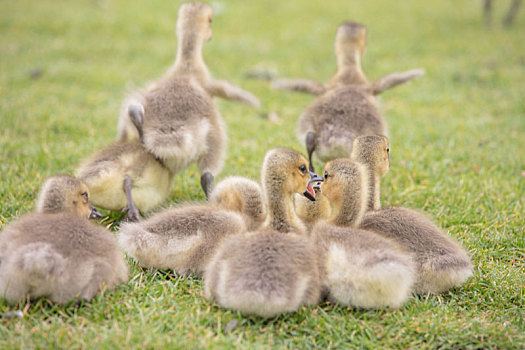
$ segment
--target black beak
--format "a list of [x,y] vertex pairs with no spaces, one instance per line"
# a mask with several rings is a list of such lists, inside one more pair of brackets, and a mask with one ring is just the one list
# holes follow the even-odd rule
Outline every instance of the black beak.
[[308,183],[308,185],[312,183],[313,182],[320,182],[324,181],[323,177],[311,171],[309,171],[309,174],[311,178]]
[[[310,179],[307,184],[307,187],[303,194],[305,197],[312,201],[315,201],[315,192],[313,188],[310,192],[311,187],[310,184],[314,182],[315,182],[319,183],[323,181],[323,178],[317,174],[311,171],[309,171]],[[315,184],[314,189],[316,185]]]
[[102,218],[102,214],[97,211],[92,205],[91,208],[91,212],[89,218],[90,219],[98,219]]
[[314,196],[307,190],[305,190],[303,194],[303,195],[311,201],[315,201],[315,196]]

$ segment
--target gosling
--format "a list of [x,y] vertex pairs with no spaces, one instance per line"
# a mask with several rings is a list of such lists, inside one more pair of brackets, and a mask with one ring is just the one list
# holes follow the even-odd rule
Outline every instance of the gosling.
[[112,234],[106,230],[89,222],[88,218],[99,218],[100,214],[89,203],[89,191],[87,185],[78,179],[68,176],[53,176],[46,181],[41,191],[35,213],[27,215],[6,227],[0,237],[0,296],[12,303],[25,300],[27,296],[31,298],[46,297],[56,303],[65,303],[75,298],[90,300],[104,287],[109,288],[128,280],[128,267]]
[[352,154],[352,159],[365,165],[371,184],[372,194],[368,199],[369,209],[360,225],[361,228],[375,232],[385,237],[396,241],[401,247],[414,256],[417,269],[417,276],[414,288],[416,293],[421,294],[430,293],[441,293],[463,284],[472,274],[472,265],[468,255],[458,242],[446,234],[424,215],[411,209],[399,207],[391,207],[381,208],[379,197],[380,178],[385,174],[389,167],[389,149],[388,140],[381,136],[366,136],[357,138],[354,142]]
[[120,246],[142,266],[163,269],[170,269],[180,275],[192,275],[200,276],[205,266],[221,241],[225,236],[250,230],[260,226],[265,218],[265,210],[260,186],[252,180],[240,177],[230,177],[218,183],[208,203],[188,204],[165,210],[140,223],[122,225],[118,235]]
[[[119,142],[105,148],[83,161],[76,172],[76,176],[87,184],[91,193],[91,202],[98,207],[115,211],[126,212],[125,221],[139,221],[141,217],[140,212],[147,212],[155,208],[163,202],[169,194],[174,175],[172,171],[160,160],[147,150],[140,141],[132,141],[128,142]],[[142,139],[142,111],[137,109],[131,109],[129,117]]]
[[386,123],[378,109],[375,96],[392,87],[406,82],[423,74],[423,70],[412,70],[401,73],[393,73],[386,76],[373,83],[369,83],[361,67],[361,60],[366,47],[366,26],[353,22],[344,22],[337,30],[335,41],[335,50],[338,66],[337,72],[327,85],[303,79],[299,80],[278,80],[273,83],[273,88],[308,92],[319,97],[307,108],[298,120],[297,136],[300,142],[305,142],[310,164],[312,167],[312,155],[314,151],[318,159],[324,162],[337,158],[350,156],[353,140],[360,135],[385,135],[387,131]]
[[138,139],[140,136],[128,118],[129,109],[142,109],[144,113],[143,143],[148,150],[174,173],[181,171],[196,161],[201,173],[201,185],[208,199],[212,189],[214,176],[222,169],[226,140],[225,125],[212,100],[214,96],[247,103],[255,107],[259,107],[259,100],[250,93],[230,84],[226,81],[216,80],[211,77],[202,57],[202,45],[211,38],[212,8],[206,4],[198,2],[185,3],[180,7],[176,28],[176,32],[179,42],[176,60],[165,76],[153,83],[144,91],[134,93],[125,99],[119,121],[118,141]]
[[293,193],[302,193],[306,187],[306,196],[316,199],[311,183],[321,180],[319,176],[308,172],[307,160],[294,150],[279,148],[268,152],[263,163],[262,176],[263,189],[268,210],[268,215],[264,226],[257,231],[227,236],[207,266],[204,273],[204,288],[206,297],[224,307],[233,309],[245,314],[252,314],[262,317],[270,318],[282,313],[297,311],[301,305],[309,305],[317,303],[320,298],[320,280],[314,247],[304,233],[305,227],[294,213],[292,199]]
[[325,179],[321,186],[322,191],[333,207],[329,219],[318,222],[312,229],[312,239],[318,248],[320,272],[328,299],[343,305],[364,308],[398,308],[409,299],[412,286],[415,279],[415,266],[410,256],[402,251],[392,240],[386,239],[372,232],[368,232],[357,228],[366,212],[368,192],[368,180],[365,167],[348,159],[336,159],[326,164],[324,173]]
[[266,210],[261,187],[254,181],[243,177],[235,176],[231,176],[219,182],[212,192],[209,200],[210,204],[215,205],[224,209],[236,212],[242,215],[248,231],[252,231],[261,227],[266,218]]
[[183,276],[193,275],[201,276],[206,265],[219,244],[226,236],[247,231],[243,217],[239,214],[229,210],[224,210],[209,204],[193,204],[167,209],[139,223],[125,223],[119,228],[118,239],[121,248],[138,262],[141,266],[162,269],[171,269],[177,274]]

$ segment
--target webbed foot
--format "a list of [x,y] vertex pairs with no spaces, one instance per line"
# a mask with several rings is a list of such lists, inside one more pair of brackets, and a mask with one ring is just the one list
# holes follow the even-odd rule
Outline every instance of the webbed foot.
[[136,207],[133,206],[133,208],[129,208],[129,206],[127,206],[122,210],[123,214],[125,211],[126,213],[124,220],[128,222],[137,222],[141,220],[142,218],[139,211]]

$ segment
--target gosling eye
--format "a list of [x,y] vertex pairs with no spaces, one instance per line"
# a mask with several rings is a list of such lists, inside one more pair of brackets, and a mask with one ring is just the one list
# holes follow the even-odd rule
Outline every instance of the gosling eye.
[[389,153],[389,147],[387,147],[386,152]]
[[87,192],[83,192],[85,193],[82,193],[82,195],[86,201],[88,200],[88,196]]
[[211,25],[212,21],[212,18],[210,16],[209,18],[209,22]]
[[306,174],[307,169],[306,165],[301,165],[299,168],[299,170],[302,172],[300,173]]
[[325,182],[328,178],[328,174],[327,171],[325,171],[324,176],[324,177]]

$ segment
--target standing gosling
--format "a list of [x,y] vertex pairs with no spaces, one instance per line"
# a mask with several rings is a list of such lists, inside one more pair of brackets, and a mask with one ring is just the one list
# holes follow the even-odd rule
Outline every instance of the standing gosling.
[[144,128],[143,139],[145,147],[160,160],[174,173],[181,171],[193,162],[197,163],[201,173],[201,184],[207,198],[213,187],[213,177],[222,169],[226,138],[225,125],[212,100],[213,96],[245,102],[259,108],[259,100],[251,94],[225,81],[216,80],[211,77],[202,57],[202,45],[211,38],[212,8],[206,4],[198,2],[183,3],[180,8],[176,28],[176,33],[179,40],[176,61],[164,77],[155,82],[144,91],[135,93],[125,100],[120,116],[118,138],[121,141],[139,138],[139,135],[127,116],[129,108],[142,109],[144,116]]
[[53,176],[46,181],[41,191],[35,213],[27,215],[6,227],[0,237],[0,296],[13,303],[24,300],[27,296],[31,298],[46,297],[57,303],[64,303],[76,297],[88,300],[92,298],[104,287],[112,287],[127,280],[128,276],[128,267],[112,234],[106,230],[89,222],[88,218],[97,218],[101,215],[89,204],[89,189],[81,180],[68,176]]
[[364,166],[347,159],[337,159],[325,164],[325,180],[321,186],[323,192],[332,205],[332,212],[328,220],[317,223],[312,230],[312,238],[318,248],[320,271],[329,299],[344,305],[365,308],[399,307],[408,300],[415,277],[415,268],[412,259],[398,247],[396,243],[379,235],[356,228],[361,221],[366,210],[368,194],[367,174]]
[[[105,148],[83,161],[75,175],[88,185],[91,195],[91,202],[98,207],[116,211],[126,211],[126,221],[139,221],[141,217],[139,211],[144,212],[150,211],[164,201],[169,194],[174,175],[163,163],[147,150],[141,142],[132,141],[116,143]],[[141,111],[131,109],[129,116],[142,139],[142,120]]]
[[304,227],[293,211],[292,198],[293,193],[302,193],[306,187],[308,195],[315,200],[315,195],[310,182],[322,179],[315,174],[309,175],[306,159],[294,150],[279,148],[268,152],[263,162],[262,181],[268,209],[268,216],[263,228],[257,231],[243,234],[230,235],[223,242],[207,266],[204,275],[204,285],[205,295],[224,307],[233,309],[245,314],[252,314],[264,317],[273,317],[281,313],[296,311],[302,304],[316,304],[320,297],[320,286],[318,269],[314,247],[304,234]]
[[273,87],[279,89],[285,89],[306,92],[319,96],[305,111],[301,116],[298,123],[297,135],[300,142],[305,142],[310,164],[312,164],[312,155],[314,151],[319,159],[324,162],[341,157],[350,157],[353,139],[360,135],[387,134],[386,124],[377,107],[375,96],[392,87],[406,82],[423,74],[423,70],[412,70],[401,73],[392,73],[370,84],[361,67],[361,60],[366,47],[366,26],[353,22],[345,22],[338,27],[335,39],[335,50],[338,68],[336,73],[327,85],[303,79],[299,80],[278,80],[274,82]]
[[431,292],[439,293],[461,285],[472,275],[472,265],[468,255],[458,242],[446,234],[424,215],[408,208],[394,207],[380,208],[379,197],[380,178],[386,173],[383,169],[388,169],[389,157],[388,139],[378,136],[366,136],[355,139],[352,154],[352,159],[365,165],[368,173],[368,177],[373,183],[370,188],[375,189],[369,199],[369,209],[360,225],[361,228],[375,232],[383,236],[394,240],[409,253],[413,254],[417,269],[417,279],[415,285],[415,291],[420,294]]

